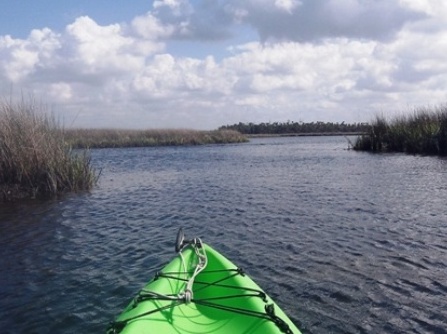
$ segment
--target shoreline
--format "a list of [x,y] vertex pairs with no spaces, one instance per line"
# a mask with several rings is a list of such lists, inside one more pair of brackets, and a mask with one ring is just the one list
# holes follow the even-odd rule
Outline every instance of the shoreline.
[[441,106],[433,108],[423,108],[415,109],[412,114],[407,114],[391,118],[387,118],[384,116],[376,116],[368,132],[358,138],[353,148],[359,151],[367,151],[376,153],[393,152],[400,152],[408,154],[447,156],[447,106]]
[[64,131],[64,141],[74,149],[120,148],[145,147],[176,146],[191,146],[213,144],[223,144],[242,143],[248,141],[247,136],[243,135],[236,131],[230,130],[214,130],[210,131],[161,129],[157,130],[131,130],[109,129],[69,129]]
[[364,132],[322,132],[320,133],[316,132],[314,133],[295,133],[273,134],[247,134],[246,136],[249,138],[253,138],[274,137],[300,137],[313,136],[311,137],[320,136],[360,136],[368,134]]

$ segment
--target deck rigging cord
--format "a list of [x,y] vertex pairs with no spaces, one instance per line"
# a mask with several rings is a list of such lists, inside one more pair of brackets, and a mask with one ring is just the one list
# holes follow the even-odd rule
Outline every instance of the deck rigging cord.
[[[186,304],[190,303],[193,298],[193,294],[192,287],[196,278],[206,267],[208,262],[205,247],[200,238],[192,240],[191,245],[192,245],[198,260],[193,273],[187,281],[186,286],[183,293],[179,295],[179,298],[183,298]],[[184,268],[185,275],[187,275],[186,263],[180,248],[179,254]]]
[[[168,304],[120,321],[115,321],[110,324],[107,330],[107,334],[117,334],[121,332],[129,322],[134,320],[184,304],[194,303],[203,306],[252,317],[264,319],[268,321],[272,321],[280,330],[283,334],[293,334],[287,323],[275,314],[274,305],[268,303],[266,294],[262,290],[226,284],[224,282],[238,275],[244,276],[245,274],[241,268],[212,270],[205,271],[208,261],[205,248],[200,238],[195,238],[190,241],[185,241],[182,229],[180,229],[177,237],[175,249],[180,257],[184,271],[182,272],[157,272],[153,280],[162,278],[184,282],[184,288],[179,294],[162,294],[144,289],[143,288],[133,300],[132,308],[136,308],[139,303],[150,300],[159,301],[172,301],[172,303]],[[236,298],[261,298],[265,304],[265,310],[262,312],[230,306],[215,303],[214,301]],[[212,286],[243,291],[244,293],[195,299],[193,292],[193,285],[195,285],[195,293]],[[187,246],[191,246],[196,255],[197,261],[191,273],[187,270],[186,262],[182,253],[183,249]],[[228,272],[228,275],[215,281],[209,282],[203,282],[196,279],[199,274],[205,275]]]

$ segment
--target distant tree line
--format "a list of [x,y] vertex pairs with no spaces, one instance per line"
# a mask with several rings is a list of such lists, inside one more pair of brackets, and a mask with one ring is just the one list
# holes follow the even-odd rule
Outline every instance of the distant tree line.
[[333,134],[364,133],[368,131],[369,127],[368,123],[347,123],[343,122],[339,123],[329,122],[312,122],[308,123],[288,121],[284,123],[278,122],[270,123],[261,123],[257,124],[251,123],[244,123],[240,122],[237,124],[221,126],[218,130],[235,130],[243,134],[251,135],[262,134],[280,135],[281,134]]

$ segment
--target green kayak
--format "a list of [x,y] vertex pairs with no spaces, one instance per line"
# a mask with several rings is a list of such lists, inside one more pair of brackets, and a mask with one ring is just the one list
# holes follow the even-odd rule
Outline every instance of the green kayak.
[[137,295],[117,318],[108,328],[107,334],[192,333],[214,334],[253,333],[263,334],[278,333],[295,334],[300,332],[288,317],[264,291],[243,271],[214,249],[197,238],[186,242],[181,229],[177,237],[176,250],[178,255],[159,272],[155,276]]

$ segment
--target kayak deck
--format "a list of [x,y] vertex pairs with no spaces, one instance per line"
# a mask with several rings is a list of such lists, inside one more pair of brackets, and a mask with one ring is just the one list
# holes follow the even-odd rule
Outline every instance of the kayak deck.
[[[267,334],[276,333],[285,333],[289,334],[300,333],[293,323],[259,286],[239,268],[209,245],[201,243],[187,246],[149,282],[110,326],[107,333],[133,334],[166,333],[211,333],[215,334],[234,333],[263,333]],[[198,250],[206,255],[206,265],[198,274],[196,269],[200,261],[198,257]],[[188,284],[192,284],[191,295],[187,294]]]

